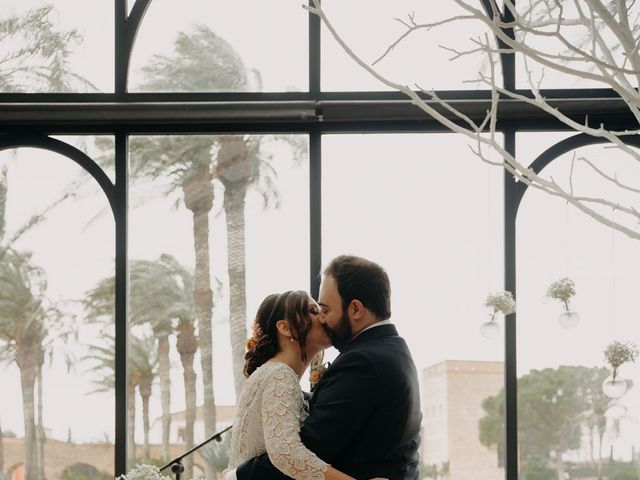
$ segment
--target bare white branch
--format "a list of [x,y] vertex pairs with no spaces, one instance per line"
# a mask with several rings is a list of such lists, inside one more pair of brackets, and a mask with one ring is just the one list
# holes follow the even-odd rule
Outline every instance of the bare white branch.
[[[448,47],[441,47],[453,53],[453,59],[483,52],[487,57],[488,73],[480,73],[477,80],[491,89],[491,101],[486,113],[478,123],[430,90],[419,90],[429,96],[428,101],[406,85],[397,83],[381,75],[350,48],[335,29],[316,0],[312,0],[313,6],[306,8],[320,17],[329,32],[351,59],[385,86],[403,92],[423,112],[449,129],[471,140],[475,147],[469,147],[480,160],[487,164],[504,168],[519,182],[564,200],[600,223],[636,239],[640,239],[640,215],[635,207],[604,198],[576,194],[574,171],[576,156],[572,158],[567,190],[551,178],[545,178],[517,160],[496,138],[499,100],[500,95],[534,106],[576,131],[606,140],[630,159],[640,164],[640,151],[624,142],[625,137],[640,134],[640,128],[619,131],[590,125],[588,118],[579,122],[569,117],[543,97],[541,92],[545,69],[581,79],[594,81],[617,92],[640,124],[640,95],[636,86],[640,84],[640,62],[637,18],[630,22],[630,8],[625,0],[617,0],[615,8],[608,9],[611,3],[600,0],[575,0],[571,3],[558,0],[533,0],[519,13],[512,0],[505,0],[505,7],[512,15],[513,21],[505,21],[495,0],[490,3],[492,11],[489,16],[465,0],[454,1],[468,13],[437,22],[418,24],[412,14],[407,22],[402,22],[407,29],[374,63],[385,57],[400,43],[416,32],[471,18],[483,24],[488,31],[481,39],[472,39],[475,47],[468,50],[458,50]],[[496,56],[503,53],[518,53],[524,58],[532,97],[501,87],[496,74]],[[580,157],[598,175],[619,188],[639,194],[640,189],[624,184],[586,159]],[[566,52],[545,51],[530,39],[548,38],[556,40]],[[577,43],[566,33],[567,29],[575,29],[588,41]],[[625,214],[612,219],[600,212],[604,207]],[[542,68],[543,74],[534,79],[531,67],[534,63]],[[486,151],[494,152],[502,161],[491,160]],[[502,46],[497,47],[491,38],[497,39]],[[568,15],[566,9],[570,7],[576,11]]]

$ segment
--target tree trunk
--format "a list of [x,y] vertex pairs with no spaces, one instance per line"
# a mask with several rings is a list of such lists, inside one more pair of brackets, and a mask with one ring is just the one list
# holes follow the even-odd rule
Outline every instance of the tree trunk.
[[43,421],[43,396],[42,373],[42,369],[44,362],[44,357],[42,354],[37,371],[37,421],[36,432],[37,454],[37,464],[38,480],[45,480],[45,472],[44,465],[45,467],[44,445],[46,441],[46,438]]
[[[196,375],[193,367],[194,357],[198,347],[198,342],[195,336],[193,322],[188,320],[181,319],[178,327],[177,348],[183,368],[183,374],[184,382],[186,411],[185,412],[185,442],[184,451],[191,449],[194,445],[194,428],[196,409]],[[190,479],[193,478],[193,455],[189,455],[184,460],[184,478]]]
[[244,183],[234,185],[225,185],[224,207],[226,215],[228,250],[228,270],[230,285],[230,336],[232,351],[233,370],[236,399],[239,399],[244,385],[245,379],[243,371],[247,336],[246,319],[246,287],[245,248],[245,202],[247,187]]
[[143,446],[143,456],[145,460],[151,459],[149,440],[149,402],[152,390],[152,376],[143,375],[140,379],[139,391],[142,401],[143,429],[143,435],[144,439]]
[[34,320],[19,342],[16,346],[16,362],[20,372],[22,396],[23,400],[23,408],[25,439],[24,470],[24,480],[38,480],[37,463],[37,446],[36,437],[34,392],[38,359],[40,358],[40,345],[36,322]]
[[1,425],[0,426],[0,480],[4,480],[4,454],[3,435]]
[[557,480],[566,480],[564,476],[565,472],[564,464],[561,458],[561,454],[558,454],[555,460],[555,465],[554,465],[556,473]]
[[[213,435],[216,427],[215,404],[213,385],[212,319],[213,297],[211,286],[210,271],[209,234],[209,216],[213,203],[213,191],[209,164],[200,166],[190,175],[186,175],[182,186],[184,194],[185,206],[192,212],[193,220],[195,259],[194,300],[196,317],[199,333],[198,340],[200,351],[202,373],[204,405],[203,410],[203,418],[206,438]],[[207,468],[206,475],[207,480],[212,478],[211,473]]]
[[136,374],[129,373],[129,388],[127,402],[128,400],[128,413],[127,436],[127,447],[128,463],[130,466],[136,457],[135,434],[136,401],[136,387],[138,383]]
[[170,410],[171,398],[170,370],[169,349],[169,342],[168,335],[164,335],[158,338],[158,352],[159,372],[161,396],[162,426],[162,452],[163,460],[167,461],[170,455],[169,448],[170,434],[171,414]]
[[606,432],[605,427],[599,432],[598,439],[599,442],[598,447],[598,455],[597,472],[597,476],[598,480],[602,480],[603,460],[603,454],[602,450],[604,437]]

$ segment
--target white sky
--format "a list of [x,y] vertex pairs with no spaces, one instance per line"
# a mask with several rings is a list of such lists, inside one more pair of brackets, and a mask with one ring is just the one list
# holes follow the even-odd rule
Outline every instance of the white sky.
[[[502,360],[502,343],[481,338],[477,330],[489,313],[483,305],[487,293],[502,289],[502,172],[481,163],[471,154],[465,141],[451,134],[405,135],[329,135],[323,139],[323,261],[341,253],[355,253],[380,262],[390,273],[393,290],[393,319],[410,346],[419,370],[446,359]],[[518,373],[563,364],[602,365],[602,350],[614,338],[639,342],[637,289],[640,260],[637,243],[611,231],[540,192],[528,192],[518,220]],[[265,91],[307,88],[306,49],[307,20],[299,2],[228,1],[218,14],[219,2],[192,1],[179,3],[153,0],[132,59],[132,80],[151,53],[170,50],[175,33],[197,20],[206,23],[235,47],[248,66],[260,70]],[[251,196],[247,205],[247,294],[249,319],[266,293],[294,288],[308,288],[308,174],[306,165],[292,169],[286,150],[274,151],[283,195],[281,210],[262,213],[257,196]],[[48,271],[51,298],[79,298],[103,276],[113,274],[113,221],[109,211],[86,228],[86,221],[107,204],[104,199],[89,196],[51,214],[47,223],[26,236],[20,247],[34,251],[34,261]],[[85,395],[91,389],[84,365],[77,366],[75,375],[68,375],[56,360],[45,376],[45,422],[55,438],[65,439],[69,427],[76,442],[113,437],[113,398],[107,395]],[[154,259],[166,251],[190,267],[194,263],[190,214],[182,207],[172,210],[172,199],[154,197],[161,190],[157,185],[132,190],[132,204],[140,197],[151,200],[130,213],[130,258]],[[9,165],[8,230],[13,231],[28,215],[50,202],[67,183],[78,176],[80,168],[62,157],[33,150],[22,150],[17,158],[0,151],[0,161]],[[111,43],[113,35],[111,2],[55,0],[61,24],[80,28],[86,38],[75,59],[86,67],[78,69],[104,91],[112,91]],[[420,11],[418,2],[380,2],[365,10],[370,24],[356,20],[370,1],[324,2],[336,25],[366,58],[376,58],[399,29],[391,17]],[[398,76],[393,80],[418,82],[429,88],[473,88],[458,81],[482,61],[460,66],[437,62],[438,48],[428,52],[434,62],[414,61],[415,44],[380,65]],[[378,84],[347,62],[330,40],[323,41],[323,86],[327,89],[380,89]],[[216,400],[221,404],[234,403],[229,363],[227,310],[223,307],[215,310],[214,340]],[[582,316],[581,325],[566,331],[555,322],[561,306],[543,297],[549,283],[568,274],[576,281],[577,293],[573,306]],[[14,394],[0,396],[0,417],[3,429],[22,433],[22,410],[17,367],[0,368],[3,384],[15,385]],[[212,274],[226,283],[226,244],[224,214],[212,216]],[[518,135],[518,154],[530,160],[566,135],[542,133]],[[612,167],[631,183],[639,184],[640,173],[616,160]],[[615,159],[615,153],[596,146],[579,152],[600,161]],[[548,168],[557,178],[567,178],[567,158]],[[637,391],[625,398],[637,423],[640,407]],[[184,401],[179,388],[173,388],[172,410],[182,410]],[[607,192],[588,176],[579,174],[588,189]],[[95,342],[93,329],[82,327],[83,342]],[[180,385],[179,361],[175,357],[171,380]],[[444,30],[453,43],[465,36],[450,27]],[[640,383],[638,367],[625,372]],[[151,417],[159,415],[159,405],[153,403]],[[228,301],[224,287],[218,305]],[[22,9],[36,2],[20,2]],[[8,4],[17,10],[17,0]]]

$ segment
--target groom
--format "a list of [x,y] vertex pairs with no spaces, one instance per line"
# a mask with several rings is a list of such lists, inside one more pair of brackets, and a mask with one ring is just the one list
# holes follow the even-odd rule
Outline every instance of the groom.
[[[310,412],[301,429],[300,436],[306,447],[335,468],[357,479],[383,477],[393,480],[418,480],[418,452],[421,421],[419,389],[416,369],[407,346],[390,320],[390,286],[387,274],[378,264],[356,256],[339,256],[332,261],[324,271],[318,302],[323,312],[321,318],[334,346],[341,352],[318,384],[310,400]],[[268,455],[264,454],[240,465],[236,471],[237,480],[263,480],[288,478],[270,464]]]

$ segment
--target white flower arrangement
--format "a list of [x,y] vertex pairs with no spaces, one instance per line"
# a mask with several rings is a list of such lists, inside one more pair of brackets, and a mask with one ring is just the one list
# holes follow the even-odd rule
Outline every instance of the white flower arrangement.
[[546,295],[547,297],[561,301],[564,305],[566,311],[569,311],[569,304],[570,300],[576,293],[575,289],[575,285],[574,281],[567,277],[555,281],[548,287]]
[[155,466],[146,464],[140,464],[129,471],[126,475],[122,475],[115,480],[172,480],[171,476],[163,475],[161,474],[159,468]]
[[488,295],[484,305],[493,309],[490,321],[494,321],[495,315],[499,312],[504,315],[513,314],[516,310],[516,304],[513,295],[510,291],[504,291],[493,293]]
[[614,381],[618,372],[618,368],[624,363],[635,362],[639,353],[638,346],[632,342],[627,342],[623,343],[618,341],[614,341],[608,344],[604,352],[605,359],[612,369],[612,376]]

